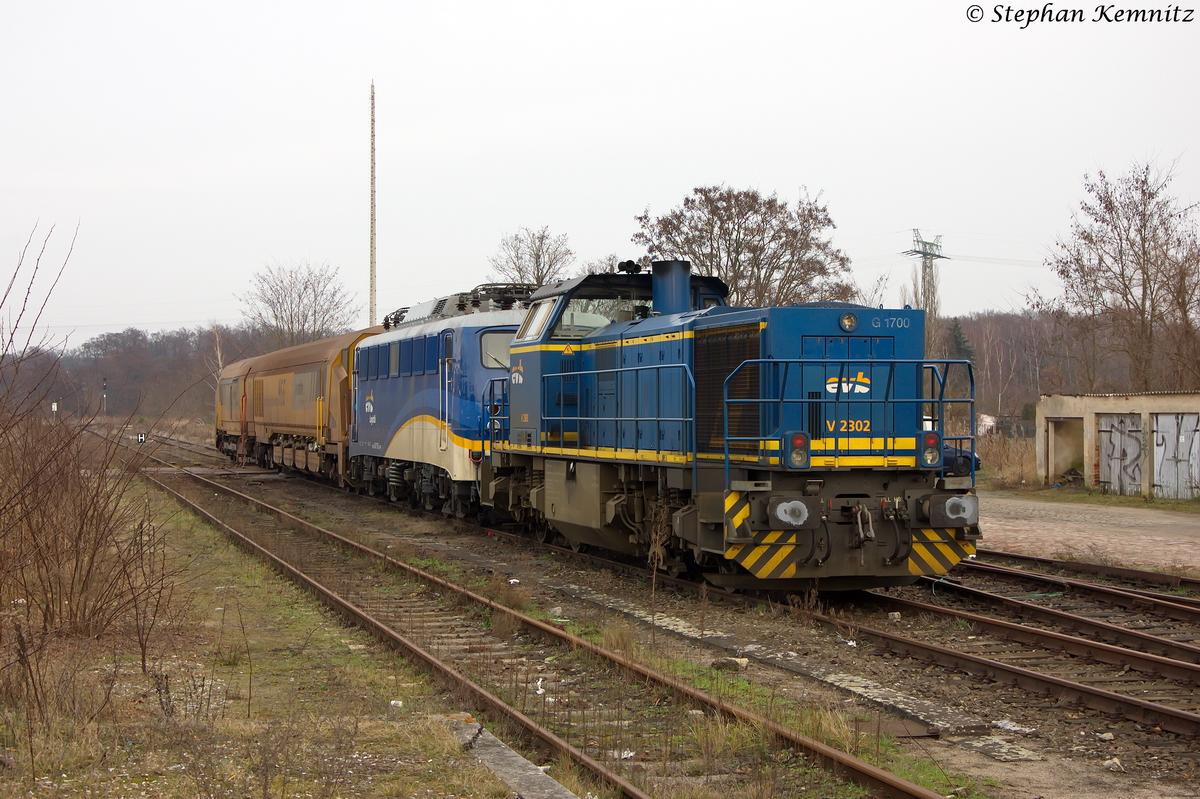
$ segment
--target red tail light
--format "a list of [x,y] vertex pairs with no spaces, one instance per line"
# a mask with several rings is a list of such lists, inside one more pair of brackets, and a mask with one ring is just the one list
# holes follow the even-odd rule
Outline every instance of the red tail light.
[[922,443],[923,443],[922,456],[922,461],[925,466],[930,467],[935,466],[942,460],[941,443],[941,437],[938,433],[930,431],[923,434]]
[[808,435],[802,432],[798,432],[790,435],[788,439],[787,454],[787,463],[793,468],[803,468],[808,466],[809,462],[809,447],[810,443]]

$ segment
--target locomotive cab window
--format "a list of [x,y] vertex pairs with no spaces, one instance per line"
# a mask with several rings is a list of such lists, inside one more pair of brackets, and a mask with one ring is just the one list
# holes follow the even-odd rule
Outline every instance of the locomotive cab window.
[[540,336],[553,309],[556,299],[550,298],[536,302],[530,311],[518,332],[515,340],[522,341],[535,339]]
[[584,288],[570,297],[552,333],[553,339],[579,339],[596,330],[615,322],[624,322],[648,317],[652,310],[651,292],[647,290],[631,289],[590,289]]
[[509,331],[490,331],[480,334],[480,354],[482,366],[491,369],[508,369],[510,365],[509,354],[509,347],[513,339],[513,333]]

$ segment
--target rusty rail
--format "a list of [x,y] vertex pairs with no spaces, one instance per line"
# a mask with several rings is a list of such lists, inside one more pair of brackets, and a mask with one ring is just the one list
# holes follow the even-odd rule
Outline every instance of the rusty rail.
[[[1069,696],[1091,708],[1176,733],[1187,739],[1194,738],[1200,731],[1200,715],[1040,673],[1031,670],[865,626],[855,625],[856,634],[876,642],[882,654],[889,651],[920,657],[927,661],[953,667],[967,673],[979,674],[996,681],[1003,677],[1025,689],[1051,695]],[[829,628],[845,630],[846,621],[814,613],[813,618]]]
[[1034,556],[993,550],[981,549],[977,553],[979,557],[991,559],[1001,559],[1024,564],[1055,568],[1060,570],[1143,583],[1174,589],[1184,589],[1200,593],[1200,579],[1191,577],[1105,565]]
[[[729,718],[757,725],[806,754],[816,763],[835,774],[863,786],[881,799],[941,799],[941,795],[804,735],[752,711],[733,706],[698,689],[567,632],[362,545],[228,487],[182,469],[182,473],[210,489],[246,503],[299,530],[324,537],[344,547],[383,562],[418,579],[464,597],[500,613],[507,614],[524,625],[612,663],[643,680],[653,681]],[[336,609],[410,653],[442,677],[463,686],[485,706],[521,725],[556,751],[563,753],[631,797],[646,797],[638,788],[445,664],[407,638],[380,624],[377,620],[257,545],[155,478],[144,476],[188,508],[274,564],[278,569],[310,589]]]

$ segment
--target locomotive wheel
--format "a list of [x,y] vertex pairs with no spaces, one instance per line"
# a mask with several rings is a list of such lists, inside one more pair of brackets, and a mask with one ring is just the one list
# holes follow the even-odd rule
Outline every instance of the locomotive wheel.
[[586,554],[591,548],[588,544],[571,540],[573,541],[569,541],[570,547],[574,552],[581,554]]
[[542,521],[534,525],[533,532],[534,539],[540,543],[547,544],[551,543],[556,533],[552,530],[546,522]]

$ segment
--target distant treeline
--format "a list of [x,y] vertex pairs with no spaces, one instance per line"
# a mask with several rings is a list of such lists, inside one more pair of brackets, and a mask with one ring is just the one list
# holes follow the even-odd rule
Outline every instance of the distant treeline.
[[[234,327],[222,325],[152,333],[132,328],[95,337],[64,353],[51,395],[61,398],[63,413],[99,411],[105,390],[108,416],[137,414],[152,419],[164,414],[172,418],[212,419],[216,373],[222,365],[271,350],[267,335],[248,324]],[[987,312],[940,320],[942,357],[971,359],[975,364],[977,412],[1008,417],[1028,417],[1039,394],[1136,391],[1144,389],[1135,376],[1142,373],[1118,347],[1084,351],[1064,330],[1062,314]],[[1165,367],[1153,389],[1197,389],[1191,376]],[[54,360],[47,352],[47,368]]]
[[102,409],[110,416],[124,417],[134,414],[152,419],[164,415],[172,419],[196,417],[207,420],[212,418],[217,374],[223,365],[270,351],[266,334],[250,325],[228,326],[216,325],[151,333],[133,328],[97,336],[63,354],[52,396],[61,399],[61,412],[88,414]]

